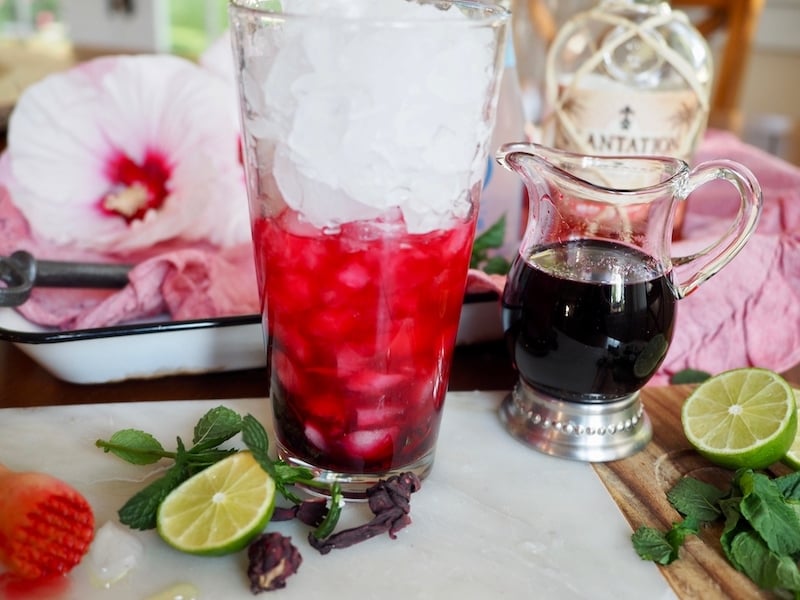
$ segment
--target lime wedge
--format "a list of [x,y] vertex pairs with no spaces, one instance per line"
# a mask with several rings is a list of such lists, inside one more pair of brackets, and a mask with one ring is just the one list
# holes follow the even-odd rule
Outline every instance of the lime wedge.
[[[800,427],[790,448],[784,457],[782,462],[788,466],[796,470],[800,470]],[[800,389],[794,389],[795,397],[798,404],[800,405]]]
[[216,463],[188,479],[170,493],[160,504],[157,515],[157,532],[171,546],[186,553],[202,555],[219,555],[231,553],[241,550],[265,528],[274,510],[276,489],[274,481],[260,466],[250,452],[238,452]]
[[797,406],[793,390],[781,376],[769,370],[758,368],[743,368],[725,372],[710,378],[699,385],[687,399],[682,407],[681,418],[684,432],[691,445],[703,456],[718,465],[730,468],[764,468],[783,458],[794,440],[797,430]]

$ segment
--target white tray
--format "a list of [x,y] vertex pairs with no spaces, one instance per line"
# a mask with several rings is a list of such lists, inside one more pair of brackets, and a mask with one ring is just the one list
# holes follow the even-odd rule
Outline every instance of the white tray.
[[[93,329],[65,331],[44,328],[28,321],[12,308],[0,308],[0,340],[11,342],[56,377],[69,382],[83,384],[105,383],[129,379],[238,370],[265,367],[264,343],[259,314],[186,321],[165,320]],[[497,339],[502,336],[499,301],[494,294],[467,296],[463,308],[457,343],[470,344]]]

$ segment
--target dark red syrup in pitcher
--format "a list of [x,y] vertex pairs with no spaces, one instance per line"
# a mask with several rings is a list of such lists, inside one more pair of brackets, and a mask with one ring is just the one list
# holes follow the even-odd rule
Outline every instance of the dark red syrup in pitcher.
[[541,392],[561,399],[585,402],[608,402],[635,392],[646,383],[662,363],[672,337],[676,302],[669,275],[664,274],[655,260],[638,250],[618,243],[598,240],[574,240],[554,245],[537,248],[525,255],[519,255],[511,268],[503,298],[503,319],[505,335],[515,367],[524,381]]

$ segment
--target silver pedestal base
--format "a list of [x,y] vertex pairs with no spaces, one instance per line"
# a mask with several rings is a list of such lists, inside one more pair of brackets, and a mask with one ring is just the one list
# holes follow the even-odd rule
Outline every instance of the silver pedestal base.
[[510,395],[505,398],[499,409],[500,418],[506,428],[513,436],[545,454],[571,459],[590,462],[604,462],[624,458],[637,452],[647,445],[652,436],[652,427],[637,393],[610,403],[583,403],[563,401],[537,392],[523,381],[519,381]]

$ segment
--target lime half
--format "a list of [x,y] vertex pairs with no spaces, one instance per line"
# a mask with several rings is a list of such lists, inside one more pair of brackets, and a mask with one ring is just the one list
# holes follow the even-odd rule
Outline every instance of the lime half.
[[275,482],[261,467],[249,452],[238,452],[216,463],[188,479],[170,493],[160,504],[157,515],[157,531],[170,546],[187,553],[202,555],[223,555],[241,550],[265,528],[273,513],[275,502]]
[[[796,470],[800,470],[800,427],[790,448],[784,457],[782,462]],[[800,404],[800,389],[794,389],[796,401]]]
[[775,372],[759,368],[743,368],[725,372],[710,378],[699,385],[687,399],[682,407],[681,418],[684,432],[691,445],[702,455],[718,465],[730,468],[744,468],[761,469],[782,459],[794,441],[797,429],[797,407],[794,392],[787,382]]

